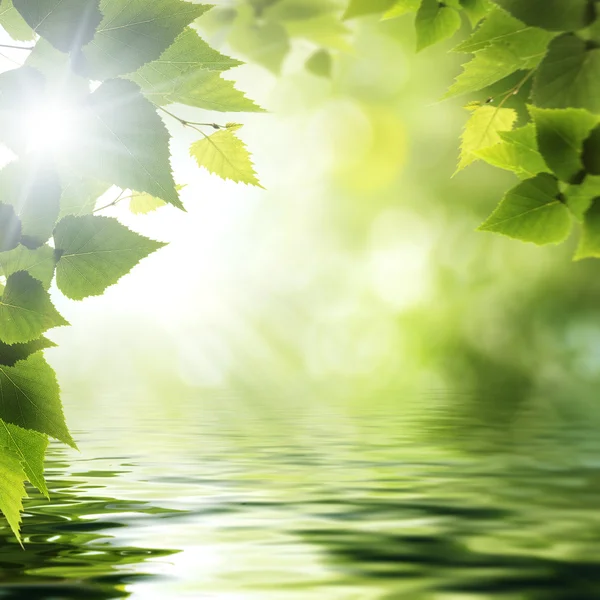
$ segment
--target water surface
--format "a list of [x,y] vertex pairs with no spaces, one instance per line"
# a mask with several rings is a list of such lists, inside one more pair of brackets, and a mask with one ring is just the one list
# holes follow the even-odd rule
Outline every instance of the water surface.
[[509,439],[498,447],[489,447],[490,431],[462,431],[436,414],[421,430],[390,406],[360,410],[311,402],[301,407],[275,401],[261,403],[218,394],[208,401],[191,399],[169,413],[139,412],[134,420],[123,416],[115,399],[96,417],[87,407],[78,422],[96,423],[96,429],[76,432],[81,454],[53,445],[48,466],[49,502],[31,490],[23,523],[25,550],[21,551],[5,527],[2,531],[0,598],[44,599],[99,598],[198,598],[216,600],[298,599],[388,600],[406,598],[450,600],[488,598],[575,599],[600,597],[600,455],[593,431],[536,431],[535,441]]

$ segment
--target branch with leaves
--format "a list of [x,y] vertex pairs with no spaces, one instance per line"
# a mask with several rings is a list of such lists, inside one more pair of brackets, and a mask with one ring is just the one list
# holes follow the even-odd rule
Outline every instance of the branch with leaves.
[[[259,186],[248,151],[236,134],[240,125],[203,124],[180,119],[165,107],[174,103],[218,112],[258,112],[263,111],[221,74],[241,62],[217,52],[204,41],[191,25],[212,7],[178,0],[3,0],[0,24],[15,42],[3,47],[29,50],[18,67],[0,74],[0,141],[18,157],[0,171],[0,185],[3,193],[0,205],[0,508],[19,540],[20,513],[27,480],[48,496],[43,474],[44,456],[49,436],[75,448],[64,417],[56,375],[43,356],[43,350],[54,345],[45,335],[51,328],[69,325],[52,303],[48,290],[53,283],[68,299],[79,300],[101,294],[131,270],[141,260],[164,245],[130,230],[114,218],[97,214],[128,200],[131,213],[142,214],[169,205],[184,208],[171,169],[170,134],[160,114],[169,115],[200,134],[190,150],[200,166],[221,177]],[[70,131],[50,128],[52,138],[46,147],[26,134],[40,115],[39,127],[53,127],[52,119],[70,119]],[[121,191],[111,202],[98,200],[114,187]],[[217,130],[210,136],[201,126]]]

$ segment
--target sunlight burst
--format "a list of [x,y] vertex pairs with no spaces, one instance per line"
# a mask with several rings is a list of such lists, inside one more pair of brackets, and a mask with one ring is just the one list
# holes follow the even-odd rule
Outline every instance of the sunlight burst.
[[59,152],[67,147],[76,135],[77,110],[60,102],[55,102],[49,105],[37,107],[27,114],[23,124],[25,137],[29,151]]

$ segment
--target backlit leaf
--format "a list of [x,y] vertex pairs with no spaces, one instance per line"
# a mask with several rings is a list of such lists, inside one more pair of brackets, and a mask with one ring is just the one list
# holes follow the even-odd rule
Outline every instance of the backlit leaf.
[[124,3],[111,0],[101,0],[100,8],[104,16],[92,41],[84,48],[81,68],[91,79],[102,80],[133,72],[146,63],[157,59],[170,46],[189,24],[211,7],[177,0],[130,0]]
[[12,452],[8,448],[0,447],[0,509],[6,518],[10,527],[18,541],[21,543],[20,532],[19,532],[21,520],[22,500],[26,495],[24,484],[26,477],[22,464],[18,457]]
[[20,461],[27,479],[45,496],[49,498],[49,494],[43,473],[44,471],[44,458],[48,442],[47,436],[32,430],[27,430],[5,422],[0,419],[0,446],[7,449],[18,457]]
[[526,126],[512,131],[500,132],[501,142],[490,147],[475,152],[476,156],[489,164],[512,172],[522,179],[530,178],[541,172],[549,172],[549,169],[538,149],[535,126],[529,122]]
[[40,352],[32,355],[26,360],[20,361],[13,367],[0,366],[0,419],[25,429],[30,429],[55,438],[71,446],[76,447],[66,425],[59,397],[59,389],[54,371],[47,363]]
[[40,281],[34,278],[28,272],[20,271],[9,276],[2,296],[0,300],[0,340],[9,344],[29,342],[39,337],[50,328],[67,325],[69,324],[58,312],[52,303],[48,294]]
[[571,228],[571,221],[568,210],[561,197],[557,179],[546,173],[541,173],[530,179],[524,181],[508,192],[500,204],[488,219],[478,229],[482,231],[489,231],[498,233],[527,242],[531,242],[539,245],[562,242],[568,235]]
[[215,174],[224,179],[229,179],[235,182],[241,182],[261,187],[254,170],[250,155],[244,143],[233,132],[240,127],[230,127],[221,130],[192,144],[190,152],[200,166],[205,168],[211,173]]
[[114,184],[123,189],[130,189],[151,194],[181,208],[171,170],[168,131],[150,102],[143,97],[138,87],[129,80],[110,80],[101,85],[90,97],[88,111],[80,125],[85,134],[69,150],[68,163],[71,168],[88,177]]
[[42,246],[33,250],[21,245],[8,252],[0,253],[0,273],[7,277],[19,271],[27,271],[31,276],[40,281],[45,289],[49,288],[54,275],[55,267],[56,263],[53,248],[47,245]]
[[125,275],[142,259],[165,244],[144,237],[130,230],[115,219],[101,216],[87,215],[78,217],[67,216],[58,223],[54,235],[55,248],[59,257],[56,274],[56,284],[63,294],[69,298],[79,300],[89,296],[99,295]]
[[241,63],[212,50],[192,29],[187,29],[157,60],[145,65],[129,77],[133,81],[139,85],[145,95],[154,102],[161,105],[180,103],[207,109],[230,112],[237,111],[258,111],[262,110],[235,88],[233,82],[222,79],[219,72]]
[[99,0],[13,0],[14,6],[25,20],[36,33],[46,39],[61,51],[66,52],[79,48],[91,41],[102,17],[98,7]]
[[472,112],[471,116],[466,125],[462,137],[461,152],[457,171],[461,170],[477,159],[476,153],[501,142],[500,132],[511,130],[518,116],[514,110],[505,108],[498,108],[491,106],[481,106]]
[[415,25],[417,36],[417,51],[421,50],[427,47],[452,36],[460,27],[461,21],[459,13],[453,8],[441,3],[436,0],[423,0],[416,16]]
[[0,4],[0,25],[9,35],[13,40],[22,42],[34,40],[36,36],[32,29],[14,7],[12,0],[3,0]]

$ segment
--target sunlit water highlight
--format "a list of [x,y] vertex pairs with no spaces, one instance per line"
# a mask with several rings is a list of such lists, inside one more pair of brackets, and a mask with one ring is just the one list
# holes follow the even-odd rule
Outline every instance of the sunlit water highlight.
[[[389,409],[344,412],[334,408],[319,410],[278,405],[251,418],[217,397],[200,411],[196,404],[170,420],[149,413],[132,424],[106,417],[95,432],[77,432],[81,454],[53,447],[47,475],[51,492],[50,502],[31,492],[24,520],[25,551],[21,551],[7,529],[2,530],[0,598],[17,599],[199,598],[214,600],[302,599],[384,600],[414,598],[450,600],[488,598],[576,599],[600,597],[600,456],[593,438],[566,432],[563,440],[538,437],[535,444],[467,454],[456,444],[433,442],[434,437],[449,440],[441,414],[438,428],[419,436],[400,413]],[[568,454],[567,446],[578,438],[576,453]]]

